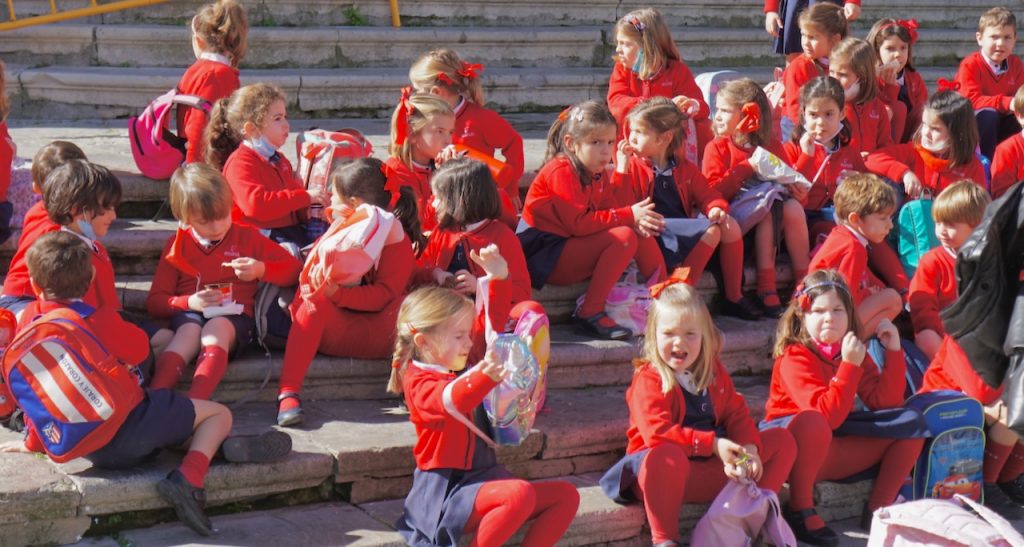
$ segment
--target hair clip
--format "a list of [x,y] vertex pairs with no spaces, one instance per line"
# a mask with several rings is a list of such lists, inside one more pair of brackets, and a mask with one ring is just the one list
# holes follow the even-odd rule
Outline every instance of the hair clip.
[[408,137],[409,127],[409,116],[415,112],[415,108],[410,101],[412,92],[412,88],[407,86],[402,88],[400,102],[398,106],[395,133],[395,145],[402,146]]
[[476,63],[471,63],[463,61],[461,68],[458,70],[458,74],[469,80],[475,79],[479,77],[480,73],[482,73],[485,65]]
[[819,289],[833,289],[838,292],[841,291],[849,295],[849,291],[845,284],[832,281],[824,281],[805,287],[802,285],[798,287],[794,294],[798,304],[803,311],[809,311],[811,307],[812,302],[808,293],[812,290]]
[[757,131],[761,128],[761,111],[758,105],[753,102],[746,102],[741,109],[742,117],[738,123],[736,129],[742,133],[747,134],[753,133]]
[[578,123],[584,121],[584,113],[582,108],[577,107],[573,107],[568,116],[573,121]]
[[960,87],[960,83],[954,80],[949,80],[945,78],[937,78],[937,91],[959,91]]
[[561,111],[558,116],[558,121],[565,123],[569,118],[569,114],[573,108],[572,104]]
[[412,335],[420,334],[419,333],[418,329],[415,328],[411,322],[407,322],[406,325]]
[[664,290],[673,285],[685,282],[683,278],[673,276],[648,288],[652,299],[658,299]]
[[402,366],[402,361],[396,359],[392,361],[391,368],[395,370],[399,370]]
[[635,16],[628,16],[627,21],[630,25],[634,27],[637,32],[643,34],[646,29],[646,24],[641,21]]
[[453,79],[443,72],[439,72],[436,78],[438,82],[451,86],[457,86]]

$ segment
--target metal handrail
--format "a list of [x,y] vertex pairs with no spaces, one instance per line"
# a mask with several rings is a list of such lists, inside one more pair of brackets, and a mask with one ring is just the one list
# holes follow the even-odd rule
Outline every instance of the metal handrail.
[[398,5],[398,0],[390,0],[390,8],[392,24],[393,27],[401,27],[401,23]]
[[[100,5],[96,0],[90,0],[90,6],[62,11],[57,10],[56,0],[50,0],[50,13],[18,19],[16,15],[13,0],[7,0],[9,20],[0,24],[0,31],[12,30],[29,26],[58,22],[76,18],[102,14],[127,9],[163,3],[169,0],[117,0]],[[397,4],[393,12],[397,14]],[[398,0],[391,0],[394,5]]]

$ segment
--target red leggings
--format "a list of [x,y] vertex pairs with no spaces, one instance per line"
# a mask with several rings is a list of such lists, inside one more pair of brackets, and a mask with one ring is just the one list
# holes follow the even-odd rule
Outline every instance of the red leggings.
[[473,510],[464,528],[466,534],[476,532],[470,547],[504,545],[528,519],[535,519],[528,529],[522,543],[523,546],[552,546],[562,537],[572,521],[579,505],[579,493],[571,483],[564,481],[549,481],[533,483],[518,479],[486,481],[480,488],[475,500]]
[[787,428],[792,434],[798,448],[797,456],[789,477],[791,508],[797,511],[814,507],[813,488],[817,481],[842,479],[866,470],[877,464],[881,466],[868,502],[868,507],[871,511],[892,503],[914,465],[924,443],[924,439],[895,439],[857,436],[833,437],[832,430],[823,414],[813,411],[803,411],[794,416]]
[[584,318],[603,311],[608,295],[632,259],[636,258],[641,275],[648,278],[657,274],[659,280],[665,276],[665,263],[654,238],[638,236],[632,227],[620,226],[587,236],[568,238],[554,270],[546,282],[555,285],[570,285],[590,279],[584,302],[579,313]]
[[[641,465],[636,488],[644,502],[647,516],[652,532],[652,540],[655,544],[670,540],[679,541],[678,524],[680,507],[684,503],[707,503],[713,500],[729,480],[725,475],[722,461],[716,457],[704,460],[690,460],[682,447],[672,443],[664,443],[650,449]],[[796,445],[792,436],[784,429],[773,429],[761,432],[763,472],[759,486],[778,492],[790,471],[796,456]]]

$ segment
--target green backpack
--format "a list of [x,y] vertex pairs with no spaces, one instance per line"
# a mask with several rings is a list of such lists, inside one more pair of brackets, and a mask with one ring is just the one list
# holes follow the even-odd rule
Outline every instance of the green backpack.
[[939,243],[935,234],[935,225],[932,215],[933,200],[930,195],[922,195],[922,197],[905,203],[899,212],[896,227],[899,257],[908,278],[913,277],[922,256],[933,248],[937,247]]

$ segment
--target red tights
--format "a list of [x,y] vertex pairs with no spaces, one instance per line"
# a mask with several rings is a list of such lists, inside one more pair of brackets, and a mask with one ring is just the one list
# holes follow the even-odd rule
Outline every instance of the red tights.
[[654,238],[638,236],[632,227],[620,226],[583,237],[571,237],[567,241],[556,266],[546,282],[555,285],[570,285],[590,279],[584,302],[579,312],[581,317],[588,317],[603,311],[609,293],[632,259],[636,259],[641,275],[646,278],[657,276],[659,281],[665,274],[665,263]]
[[[677,444],[665,443],[651,448],[642,462],[636,487],[644,502],[648,520],[652,533],[652,540],[655,544],[670,540],[679,541],[678,524],[680,507],[684,503],[708,503],[716,497],[728,481],[722,461],[716,457],[704,460],[692,460],[687,457],[683,448]],[[763,472],[759,486],[778,492],[786,478],[796,456],[796,444],[788,431],[781,429],[771,429],[761,433]]]
[[575,516],[579,503],[579,494],[571,483],[564,481],[549,481],[533,483],[518,479],[506,479],[487,482],[480,487],[475,500],[473,510],[464,529],[465,534],[476,532],[470,547],[504,545],[530,518],[535,519],[527,530],[522,546],[552,546],[562,537]]

